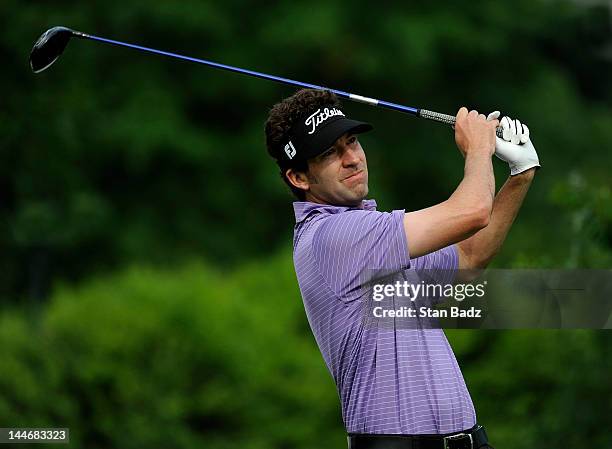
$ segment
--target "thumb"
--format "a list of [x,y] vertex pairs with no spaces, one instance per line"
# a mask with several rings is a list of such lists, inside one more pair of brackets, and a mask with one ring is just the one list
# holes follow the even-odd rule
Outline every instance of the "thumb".
[[499,118],[500,114],[500,111],[493,111],[495,112],[491,112],[487,117],[487,121],[495,120]]

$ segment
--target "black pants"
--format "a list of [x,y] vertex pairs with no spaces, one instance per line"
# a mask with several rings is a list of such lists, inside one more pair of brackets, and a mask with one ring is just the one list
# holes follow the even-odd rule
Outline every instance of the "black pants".
[[473,448],[476,449],[494,449],[494,447],[489,444],[484,444],[486,445],[483,445],[477,448]]
[[[456,432],[451,434],[433,435],[388,435],[348,434],[348,449],[409,449],[413,448],[430,449],[440,449],[446,443],[452,448],[463,448],[470,447],[473,449],[495,449],[490,445],[486,431],[481,425],[476,424],[475,426],[462,432]],[[470,436],[467,442],[466,434]]]

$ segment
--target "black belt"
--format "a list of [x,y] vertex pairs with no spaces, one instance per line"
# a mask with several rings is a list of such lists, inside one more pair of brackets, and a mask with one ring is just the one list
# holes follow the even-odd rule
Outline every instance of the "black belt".
[[365,434],[348,434],[349,449],[477,449],[488,443],[486,432],[482,426],[477,425],[472,428],[461,432],[457,432],[449,434],[431,435]]

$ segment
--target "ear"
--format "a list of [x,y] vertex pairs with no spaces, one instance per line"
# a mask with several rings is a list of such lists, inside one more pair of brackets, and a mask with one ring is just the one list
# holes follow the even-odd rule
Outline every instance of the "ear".
[[295,187],[305,191],[308,191],[310,187],[309,179],[305,173],[300,171],[297,171],[291,168],[286,170],[285,175],[291,184]]

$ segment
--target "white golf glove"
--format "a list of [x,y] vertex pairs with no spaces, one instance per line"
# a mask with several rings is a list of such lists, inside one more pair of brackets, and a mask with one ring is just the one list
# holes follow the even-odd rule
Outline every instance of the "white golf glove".
[[[517,119],[513,120],[506,116],[500,120],[500,125],[503,130],[503,138],[496,137],[496,146],[495,155],[502,160],[509,164],[511,176],[521,173],[533,167],[540,167],[539,159],[535,149],[530,139],[529,129]],[[500,111],[494,111],[488,115],[487,120],[492,120],[497,119],[500,115]]]

